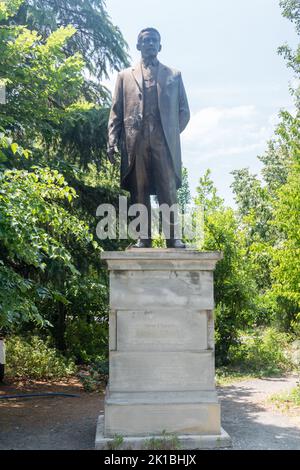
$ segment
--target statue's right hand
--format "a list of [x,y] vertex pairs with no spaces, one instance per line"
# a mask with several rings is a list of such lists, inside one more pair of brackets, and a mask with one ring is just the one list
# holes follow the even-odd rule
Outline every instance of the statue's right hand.
[[108,147],[107,154],[108,158],[111,164],[114,165],[116,161],[115,156],[118,151],[119,150],[115,147],[110,147],[109,149]]

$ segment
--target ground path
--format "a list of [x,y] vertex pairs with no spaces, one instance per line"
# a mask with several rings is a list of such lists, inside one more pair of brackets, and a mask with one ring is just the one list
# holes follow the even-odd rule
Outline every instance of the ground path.
[[[96,393],[88,394],[84,392],[78,381],[74,380],[68,383],[52,384],[38,383],[0,386],[0,396],[6,394],[49,392],[77,393],[80,398],[39,398],[20,400],[0,400],[0,449],[93,449],[94,443],[97,417],[103,409],[103,397]],[[232,436],[234,449],[300,449],[300,412],[284,414],[266,401],[267,397],[275,393],[290,389],[296,385],[297,377],[288,378],[256,379],[239,382],[220,388],[218,392],[221,400],[222,408],[222,426]]]
[[282,378],[255,379],[235,383],[229,386],[223,387],[218,391],[222,406],[222,421],[224,429],[229,433],[232,438],[234,449],[241,449],[288,450],[300,450],[300,409],[284,413],[268,402],[268,397],[283,391],[287,391],[296,386],[299,377],[293,376],[294,377]]

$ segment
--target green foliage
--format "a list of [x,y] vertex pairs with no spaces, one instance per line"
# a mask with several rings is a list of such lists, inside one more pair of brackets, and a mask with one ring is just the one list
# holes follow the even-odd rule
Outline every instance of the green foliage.
[[[96,358],[107,350],[107,274],[99,260],[100,246],[92,234],[96,224],[95,216],[96,208],[101,202],[115,201],[117,176],[110,173],[102,162],[106,140],[108,92],[99,84],[99,77],[106,76],[110,68],[119,68],[127,62],[125,43],[119,30],[112,25],[101,0],[63,1],[8,0],[0,3],[0,75],[6,85],[7,105],[0,106],[0,327],[8,331],[32,331],[37,327],[44,327],[44,334],[51,334],[55,346],[80,362]],[[86,67],[96,76],[87,79]]]
[[7,0],[3,1],[0,1],[0,22],[1,22],[16,14],[20,6],[23,2],[23,0]]
[[217,191],[211,178],[211,172],[208,168],[205,173],[203,177],[201,177],[199,181],[199,185],[196,190],[197,191],[197,195],[195,199],[195,204],[203,208],[204,212],[208,214],[213,212],[215,210],[221,209],[223,205],[224,200],[217,196]]
[[73,362],[62,357],[55,349],[51,348],[42,340],[36,336],[32,336],[30,341],[17,337],[12,337],[8,339],[6,343],[7,369],[7,376],[14,378],[20,378],[44,380],[47,379],[61,379],[74,374],[75,370],[75,366]]
[[231,347],[229,351],[229,357],[231,366],[238,366],[240,371],[257,376],[266,376],[279,375],[293,369],[293,365],[289,353],[289,344],[291,339],[289,335],[279,332],[274,328],[269,328],[265,329],[258,329],[251,331],[249,335],[245,332],[240,332],[237,345]]
[[177,197],[179,206],[182,213],[185,213],[186,209],[186,207],[191,201],[191,195],[189,187],[188,175],[188,171],[187,169],[183,167],[182,172],[182,186],[177,192]]
[[283,407],[288,410],[291,408],[296,407],[300,407],[300,385],[299,383],[296,387],[289,392],[282,393],[273,395],[270,400],[272,402],[279,408]]
[[76,272],[75,268],[70,262],[70,254],[61,246],[55,238],[63,239],[63,235],[71,232],[70,225],[75,231],[74,236],[78,239],[82,237],[91,242],[91,238],[86,227],[72,216],[62,207],[57,203],[64,199],[71,202],[75,194],[74,190],[68,186],[62,175],[47,168],[36,168],[35,172],[19,171],[6,171],[0,174],[1,183],[0,207],[2,216],[0,223],[0,240],[9,258],[15,263],[19,260],[42,270],[46,268],[45,262],[48,258],[60,260],[70,267],[71,271]]
[[[1,248],[0,285],[1,325],[6,327],[31,320],[43,323],[42,304],[50,301],[66,304],[69,302],[61,290],[62,272],[65,279],[75,280],[79,277],[78,264],[74,252],[79,249],[83,250],[98,249],[86,225],[66,209],[75,196],[75,191],[69,187],[62,175],[47,168],[35,168],[35,172],[31,172],[16,170],[0,172],[1,189],[0,194],[0,244]],[[51,270],[55,270],[55,274],[51,275]]]
[[298,163],[292,167],[286,184],[282,186],[278,192],[278,199],[275,204],[274,222],[281,232],[284,239],[273,248],[272,290],[272,296],[276,298],[279,306],[277,310],[277,321],[287,329],[292,326],[296,329],[300,311],[300,221],[299,217],[300,211],[300,164]]
[[85,371],[81,371],[78,375],[84,387],[85,391],[90,392],[101,391],[102,393],[104,387],[108,380],[108,375],[109,371],[108,360],[105,358],[98,357],[96,361],[90,363]]
[[120,450],[123,446],[124,442],[124,438],[123,437],[119,435],[115,435],[113,439],[107,443],[107,449],[110,450]]
[[97,109],[91,103],[79,102],[69,107],[66,111],[64,121],[61,128],[61,149],[68,154],[68,160],[72,163],[78,163],[81,168],[87,169],[89,163],[92,162],[96,165],[97,170],[101,170],[101,167],[105,165],[103,158],[106,147],[106,139],[108,116],[108,109],[104,108]]
[[1,56],[0,75],[6,84],[6,93],[9,106],[0,106],[0,125],[12,130],[14,135],[18,135],[18,139],[24,145],[30,145],[38,137],[51,142],[59,132],[58,128],[63,119],[65,109],[78,99],[83,82],[82,71],[84,64],[80,54],[76,53],[71,57],[66,57],[63,49],[65,44],[75,32],[74,28],[68,27],[57,30],[45,40],[41,39],[37,32],[28,30],[24,26],[10,28],[6,27],[0,27],[0,52]]
[[179,450],[181,449],[181,445],[178,437],[174,434],[163,431],[161,437],[155,437],[151,438],[147,441],[146,441],[144,446],[145,450]]
[[196,204],[205,207],[204,219],[204,243],[201,247],[202,250],[213,251],[219,251],[223,253],[223,259],[218,262],[215,273],[216,329],[216,347],[217,363],[222,364],[228,363],[228,353],[230,346],[237,341],[237,330],[243,326],[253,324],[256,319],[256,285],[252,276],[251,267],[248,262],[244,233],[239,227],[238,222],[232,209],[224,207],[223,202],[218,196],[208,171],[204,177],[200,179],[200,185],[197,190]]
[[[0,327],[11,331],[32,332],[38,327],[44,327],[44,336],[51,335],[53,344],[78,363],[90,363],[85,380],[85,388],[96,389],[103,376],[107,357],[108,275],[98,258],[102,249],[115,250],[125,248],[127,241],[96,242],[92,234],[96,225],[95,215],[97,206],[103,202],[117,205],[119,190],[119,171],[106,162],[105,156],[109,93],[99,82],[112,69],[118,70],[128,62],[126,44],[118,28],[112,24],[102,0],[0,0],[0,76],[6,87],[8,104],[0,108]],[[300,304],[299,173],[300,138],[299,129],[300,87],[292,90],[297,110],[296,116],[281,111],[281,122],[264,155],[258,158],[263,164],[262,181],[245,169],[234,172],[233,188],[237,204],[237,213],[225,206],[212,182],[209,170],[200,180],[195,203],[205,211],[205,240],[197,247],[205,250],[222,251],[224,256],[217,266],[215,277],[216,323],[216,350],[218,364],[233,363],[259,374],[286,370],[290,365],[282,351],[286,346],[285,338],[272,329],[247,338],[247,345],[240,336],[239,330],[276,322],[282,329],[299,333]],[[281,0],[283,15],[290,19],[300,32],[300,8],[297,0]],[[28,346],[15,340],[14,347],[29,359],[29,352],[38,349],[43,357],[57,357],[55,352],[41,346],[40,340],[34,339],[34,344]],[[300,72],[299,48],[294,52],[285,44],[279,49],[297,78]],[[177,194],[183,212],[190,200],[187,171],[183,170],[183,188]],[[164,240],[159,236],[155,242],[156,246],[163,246]],[[43,374],[51,376],[44,365]]]
[[[291,91],[295,98],[296,112],[293,117],[288,111],[281,111],[280,116],[281,120],[275,132],[275,137],[268,145],[267,150],[263,156],[259,158],[263,164],[262,173],[263,181],[252,175],[245,169],[234,172],[234,178],[233,188],[236,198],[241,223],[246,229],[246,243],[255,280],[259,291],[261,312],[265,312],[264,316],[285,331],[299,332],[300,284],[299,270],[300,252],[300,238],[299,214],[300,204],[299,194],[300,172],[299,168],[300,154],[300,115],[299,86]],[[300,31],[300,15],[299,2],[292,0],[283,0],[280,2],[284,16],[295,22],[298,34]],[[299,62],[299,48],[294,53],[288,46],[284,46],[279,49],[279,53],[283,54],[298,80],[300,75]]]
[[[107,345],[108,327],[108,323],[105,319],[105,317],[98,323],[91,315],[87,322],[87,317],[83,318],[74,318],[73,320],[69,320],[66,327],[65,337],[66,345],[66,349],[69,356],[74,357],[77,363],[87,363],[96,360],[99,355],[99,351],[105,351]],[[81,300],[80,295],[76,299]]]
[[53,162],[54,158],[67,161],[78,164],[82,168],[86,168],[88,163],[95,161],[99,170],[105,152],[108,114],[110,95],[108,90],[99,83],[103,77],[107,78],[109,70],[119,70],[123,66],[128,65],[127,46],[119,29],[112,24],[102,0],[26,0],[22,1],[8,0],[8,9],[11,14],[1,15],[5,20],[0,28],[0,77],[6,83],[8,107],[0,107],[0,124],[12,130],[20,143],[28,148],[35,149],[34,155],[40,160],[40,143],[45,144],[43,157]]
[[[119,30],[111,24],[101,0],[69,1],[64,2],[31,0],[24,0],[17,14],[0,26],[0,78],[6,85],[6,91],[8,106],[0,106],[0,125],[11,130],[19,144],[34,151],[33,158],[41,161],[41,155],[52,163],[54,159],[63,159],[85,168],[89,162],[96,162],[98,169],[103,158],[106,146],[106,134],[109,100],[108,92],[98,83],[100,75],[107,75],[107,67],[119,69],[121,65],[127,64],[127,57],[124,49],[125,43]],[[98,76],[97,81],[87,80],[86,65],[93,69]],[[8,6],[17,3],[10,0]],[[44,149],[41,153],[41,143]]]
[[152,247],[155,248],[165,248],[166,246],[165,238],[163,234],[159,234],[155,236],[154,236],[152,240]]
[[[123,65],[127,64],[128,57],[127,52],[127,45],[118,27],[113,25],[106,10],[105,2],[100,0],[24,0],[22,5],[17,14],[12,18],[12,22],[19,24],[26,24],[30,30],[35,30],[43,37],[60,28],[71,25],[76,29],[76,33],[68,45],[66,51],[68,55],[73,55],[75,50],[80,52],[84,58],[90,72],[94,74],[98,79],[105,77],[107,78],[110,69],[115,69],[119,70]],[[19,4],[22,2],[14,0],[14,2]]]
[[297,31],[300,35],[300,8],[299,1],[297,0],[280,0],[280,5],[282,9],[282,12],[283,16],[287,18],[296,24]]
[[24,278],[12,269],[5,266],[2,260],[0,260],[0,328],[9,328],[18,326],[28,322],[34,323],[40,326],[44,326],[47,325],[47,321],[43,318],[38,309],[36,303],[39,296],[40,295],[46,296],[50,294],[47,289],[35,285],[33,281]]
[[[280,7],[281,5],[283,15],[295,24],[297,34],[300,35],[300,6],[298,0],[280,0]],[[280,54],[284,57],[287,62],[287,66],[293,70],[297,78],[299,78],[300,70],[300,44],[294,52],[288,45],[289,44],[285,44],[279,47],[278,52]],[[295,98],[298,110],[299,110],[300,106],[300,88],[298,84],[297,88],[291,91]]]

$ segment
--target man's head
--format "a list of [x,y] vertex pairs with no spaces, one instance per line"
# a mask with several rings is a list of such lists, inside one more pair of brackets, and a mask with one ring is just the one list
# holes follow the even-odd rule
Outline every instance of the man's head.
[[152,58],[157,57],[158,53],[162,50],[161,41],[161,37],[159,32],[154,28],[144,28],[140,33],[138,37],[137,48],[141,53],[143,58]]

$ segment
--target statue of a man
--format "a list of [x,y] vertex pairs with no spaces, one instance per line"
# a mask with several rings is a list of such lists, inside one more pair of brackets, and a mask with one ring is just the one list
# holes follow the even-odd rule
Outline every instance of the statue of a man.
[[[162,47],[160,34],[155,28],[147,28],[142,30],[138,37],[137,49],[141,52],[142,60],[136,65],[120,72],[118,77],[109,120],[108,133],[108,157],[112,164],[115,160],[114,156],[119,150],[121,154],[121,187],[131,193],[131,204],[142,204],[147,208],[149,221],[147,233],[142,234],[135,247],[140,248],[151,248],[151,212],[150,195],[157,195],[159,205],[166,204],[170,207],[177,203],[177,189],[181,187],[182,164],[181,159],[180,134],[188,124],[190,117],[188,102],[180,72],[163,65],[156,58]],[[170,236],[166,240],[168,248],[186,248],[181,240],[175,237],[174,224],[174,218],[171,224]]]

